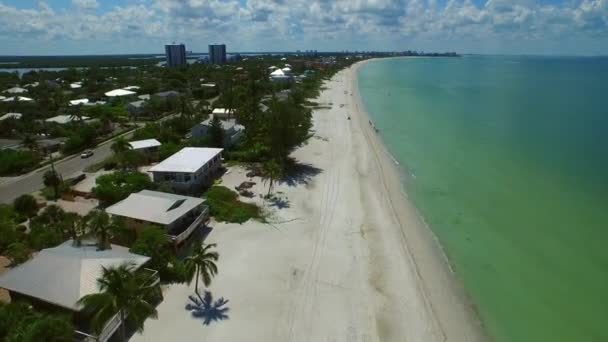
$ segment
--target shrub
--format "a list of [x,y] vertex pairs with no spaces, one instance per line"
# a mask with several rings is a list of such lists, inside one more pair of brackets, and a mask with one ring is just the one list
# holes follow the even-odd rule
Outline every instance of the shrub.
[[129,194],[146,189],[155,189],[156,186],[146,174],[135,172],[119,172],[121,171],[101,176],[96,179],[96,185],[93,189],[93,192],[105,207],[127,198]]
[[258,219],[262,218],[261,211],[259,207],[254,204],[244,203],[238,200],[238,194],[235,192],[223,186],[214,186],[209,189],[205,195],[208,204],[210,208],[210,214],[216,218],[216,220],[234,223],[243,223],[250,219]]
[[0,151],[0,176],[5,176],[24,173],[36,167],[40,163],[40,158],[34,153],[30,151],[16,151],[8,149]]
[[37,200],[32,196],[28,194],[24,194],[15,199],[13,205],[14,209],[19,213],[26,216],[31,217],[36,216],[38,209]]

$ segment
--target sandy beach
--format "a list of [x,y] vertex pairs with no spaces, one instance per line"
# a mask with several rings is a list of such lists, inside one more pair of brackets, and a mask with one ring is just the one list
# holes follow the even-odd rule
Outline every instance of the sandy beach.
[[[459,282],[453,274],[437,241],[403,191],[398,169],[369,122],[358,95],[356,72],[363,62],[337,74],[327,82],[318,103],[332,108],[314,110],[314,137],[292,155],[302,164],[301,174],[275,187],[275,191],[283,200],[279,206],[265,203],[257,196],[252,200],[264,206],[270,213],[269,224],[250,222],[240,225],[213,222],[207,242],[217,243],[220,256],[218,275],[209,289],[215,298],[229,299],[227,317],[206,325],[184,309],[194,286],[173,285],[165,289],[164,300],[158,307],[159,320],[147,320],[143,334],[132,336],[132,341],[388,341],[483,341],[487,340]],[[223,179],[223,184],[231,188],[248,179],[242,167],[231,167]],[[254,178],[256,195],[268,191],[259,178]]]

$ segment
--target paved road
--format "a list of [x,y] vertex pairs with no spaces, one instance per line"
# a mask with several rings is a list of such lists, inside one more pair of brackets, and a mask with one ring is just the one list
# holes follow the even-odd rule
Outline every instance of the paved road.
[[[10,203],[20,195],[34,192],[43,188],[43,174],[51,167],[49,165],[33,171],[27,174],[5,182],[0,185],[0,203]],[[66,179],[76,175],[81,172],[88,166],[101,161],[108,157],[112,154],[111,148],[111,140],[100,145],[93,149],[94,155],[84,160],[78,155],[72,158],[63,160],[55,163],[56,170]],[[130,132],[123,135],[127,139],[134,133]]]

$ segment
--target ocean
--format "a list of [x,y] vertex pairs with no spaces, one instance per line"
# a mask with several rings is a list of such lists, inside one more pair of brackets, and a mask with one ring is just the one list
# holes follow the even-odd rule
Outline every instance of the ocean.
[[423,58],[374,60],[359,70],[359,86],[362,99],[387,148],[400,163],[406,191],[441,242],[452,265],[464,285],[488,332],[496,342],[537,342],[608,341],[608,58],[499,56],[465,56],[461,58]]

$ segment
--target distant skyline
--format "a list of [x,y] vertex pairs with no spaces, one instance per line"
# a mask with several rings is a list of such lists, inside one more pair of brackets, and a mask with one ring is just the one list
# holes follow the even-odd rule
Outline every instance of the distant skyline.
[[25,0],[0,0],[0,55],[71,55],[151,53],[163,54],[166,42],[183,42],[189,51],[205,52],[209,43],[226,43],[228,51],[290,51],[315,49],[319,51],[364,50],[400,51],[404,50],[451,51],[462,53],[574,55],[608,55],[608,0],[300,0],[51,0],[47,1]]

